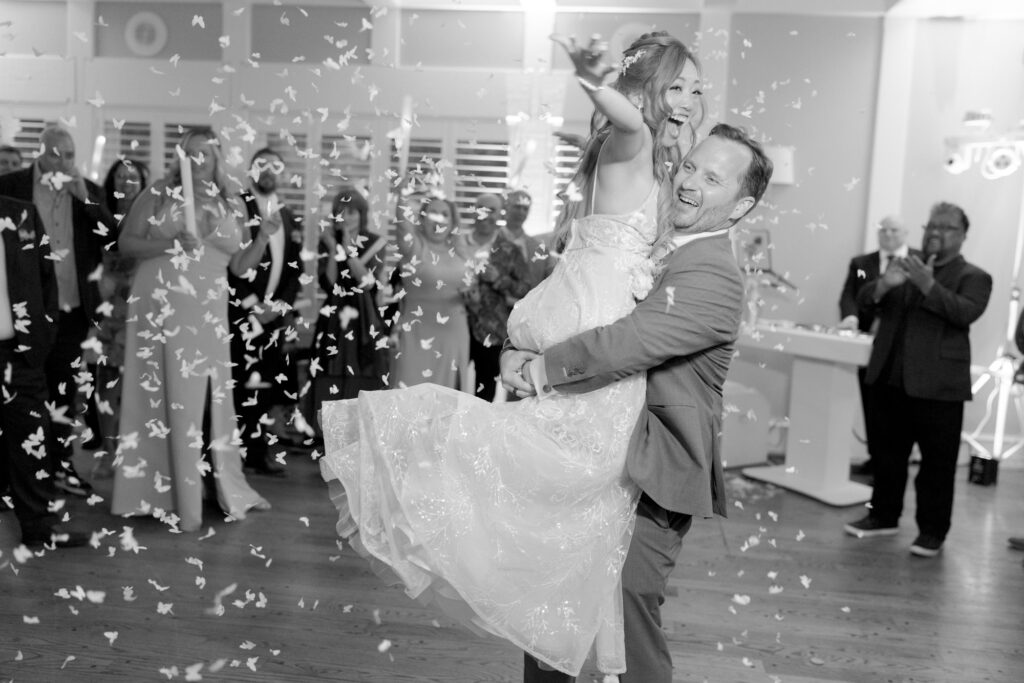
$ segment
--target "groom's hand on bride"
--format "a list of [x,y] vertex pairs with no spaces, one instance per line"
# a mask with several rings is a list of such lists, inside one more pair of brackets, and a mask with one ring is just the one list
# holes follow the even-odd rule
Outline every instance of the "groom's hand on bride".
[[502,384],[508,393],[520,397],[532,396],[536,393],[528,375],[522,370],[527,362],[540,356],[533,352],[509,348],[502,352],[500,359],[500,377]]

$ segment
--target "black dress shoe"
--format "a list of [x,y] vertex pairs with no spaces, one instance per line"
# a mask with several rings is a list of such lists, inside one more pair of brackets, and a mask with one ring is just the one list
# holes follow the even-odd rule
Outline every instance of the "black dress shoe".
[[1024,551],[1024,537],[1010,537],[1008,540],[1009,548],[1020,551]]
[[47,528],[22,532],[22,543],[27,546],[45,546],[50,545],[61,548],[79,547],[87,545],[91,539],[91,533],[73,530],[59,525],[55,525]]
[[55,473],[54,478],[54,486],[59,490],[72,495],[84,497],[89,496],[92,491],[92,486],[77,474],[73,468],[69,468],[68,470]]

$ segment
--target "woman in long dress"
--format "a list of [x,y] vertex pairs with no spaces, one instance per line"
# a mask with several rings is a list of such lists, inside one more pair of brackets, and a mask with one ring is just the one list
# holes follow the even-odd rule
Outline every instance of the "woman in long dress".
[[313,380],[314,406],[318,414],[323,400],[356,398],[360,391],[383,389],[388,369],[388,331],[377,306],[385,269],[386,238],[368,231],[369,204],[360,192],[352,187],[342,187],[332,202],[332,224],[324,228],[318,260],[318,280],[325,297],[317,320],[313,346],[314,357],[318,363],[318,370]]
[[[176,166],[165,179],[146,189],[131,207],[118,242],[122,255],[138,259],[127,317],[123,400],[111,511],[117,515],[160,514],[164,522],[181,531],[197,531],[201,526],[205,474],[211,476],[220,508],[233,519],[243,519],[250,509],[268,510],[271,505],[249,486],[242,473],[232,393],[228,320],[227,268],[241,275],[256,264],[270,237],[259,236],[242,250],[241,206],[226,194],[227,185],[215,134],[207,128],[187,131],[180,144],[190,159],[197,235],[188,229],[183,208],[182,173]],[[202,457],[208,447],[210,463]]]
[[[107,307],[106,314],[90,332],[89,348],[84,352],[84,358],[93,376],[94,388],[86,413],[86,422],[94,432],[92,444],[82,444],[87,449],[90,445],[100,448],[92,473],[93,477],[110,478],[114,472],[111,465],[117,437],[122,393],[121,373],[124,365],[125,325],[132,278],[135,266],[134,259],[123,256],[118,248],[104,251],[102,273],[99,284],[101,294]],[[110,168],[103,184],[105,202],[108,210],[118,222],[118,234],[131,205],[148,183],[148,168],[143,162],[120,157]]]
[[[592,647],[600,670],[611,675],[625,671],[619,576],[630,539],[638,491],[623,472],[628,442],[644,402],[645,378],[638,374],[591,393],[492,404],[433,385],[361,395],[358,400],[324,404],[326,454],[320,465],[341,513],[338,530],[383,573],[399,578],[410,595],[435,602],[461,620],[508,639],[548,666],[576,676]],[[647,34],[627,49],[616,85],[601,85],[607,71],[599,44],[582,51],[564,40],[582,84],[598,111],[577,179],[579,207],[570,207],[564,252],[552,275],[517,304],[509,319],[509,335],[515,347],[540,351],[578,332],[612,322],[628,313],[652,285],[651,249],[660,234],[657,208],[681,153],[689,149],[700,112],[697,61],[682,43],[664,34]]]
[[396,244],[400,256],[399,272],[404,295],[400,302],[398,341],[389,382],[389,387],[405,387],[425,383],[472,391],[468,377],[470,338],[467,314],[462,295],[465,286],[471,253],[459,233],[459,216],[454,203],[438,194],[428,192],[411,196],[403,194],[398,201],[396,213]]

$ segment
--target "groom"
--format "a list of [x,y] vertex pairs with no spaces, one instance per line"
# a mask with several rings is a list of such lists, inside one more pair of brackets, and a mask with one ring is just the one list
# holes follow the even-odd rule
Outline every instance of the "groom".
[[[732,251],[729,229],[755,207],[772,177],[772,164],[758,144],[739,129],[721,123],[688,154],[675,178],[671,220],[675,230],[661,260],[664,270],[651,292],[628,316],[609,325],[584,332],[546,350],[543,356],[508,348],[501,357],[501,380],[510,392],[520,396],[559,392],[583,394],[640,371],[647,370],[647,404],[634,430],[626,459],[627,473],[642,490],[634,533],[622,572],[627,672],[619,678],[624,683],[671,683],[672,661],[659,616],[666,585],[694,515],[706,518],[727,514],[719,448],[722,423],[722,391],[739,326],[743,283]],[[572,679],[560,672],[543,669],[527,654],[524,669],[525,683],[562,683]]]

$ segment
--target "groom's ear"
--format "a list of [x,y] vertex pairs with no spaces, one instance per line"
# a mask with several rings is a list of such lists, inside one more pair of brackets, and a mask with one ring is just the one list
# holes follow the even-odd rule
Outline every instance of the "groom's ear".
[[739,199],[730,214],[730,219],[734,222],[738,221],[746,215],[755,205],[754,197],[746,196]]

